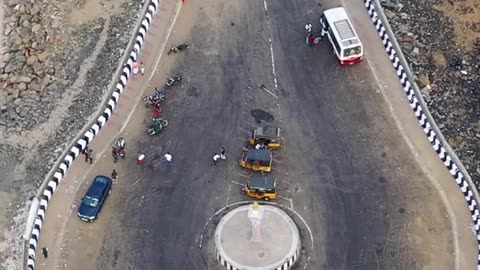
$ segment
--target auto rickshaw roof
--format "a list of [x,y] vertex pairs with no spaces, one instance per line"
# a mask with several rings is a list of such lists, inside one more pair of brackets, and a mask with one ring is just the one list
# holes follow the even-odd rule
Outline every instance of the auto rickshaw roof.
[[259,127],[257,128],[255,133],[257,137],[272,138],[276,138],[280,137],[280,128],[269,126],[265,126],[263,127]]
[[249,149],[247,153],[247,157],[245,157],[249,160],[262,161],[270,161],[271,159],[271,152],[270,150],[262,149]]
[[269,176],[260,176],[252,177],[250,181],[250,187],[253,188],[254,188],[275,189],[276,185],[276,180],[273,176],[267,175]]

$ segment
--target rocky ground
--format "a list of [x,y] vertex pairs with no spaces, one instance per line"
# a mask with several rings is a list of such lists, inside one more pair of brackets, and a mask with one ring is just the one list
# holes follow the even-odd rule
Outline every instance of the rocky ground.
[[447,140],[462,161],[478,188],[480,184],[480,93],[480,1],[476,0],[401,0],[392,8],[386,8],[386,14],[405,55],[417,77],[417,81],[432,114]]
[[20,269],[19,260],[22,251],[19,237],[22,233],[28,206],[26,202],[28,197],[35,194],[38,187],[67,142],[76,135],[99,105],[99,100],[106,94],[114,72],[130,38],[141,7],[141,1],[87,0],[3,0],[3,45],[0,55],[0,203],[5,206],[0,211],[0,269]]

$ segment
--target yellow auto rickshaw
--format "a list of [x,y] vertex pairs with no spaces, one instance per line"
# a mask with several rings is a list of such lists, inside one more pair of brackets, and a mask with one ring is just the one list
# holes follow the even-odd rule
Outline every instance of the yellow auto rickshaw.
[[242,167],[256,171],[271,172],[272,164],[272,160],[273,160],[271,151],[266,149],[248,149],[242,153],[242,157],[239,163]]
[[249,143],[254,146],[257,145],[264,145],[269,149],[275,149],[280,147],[281,145],[280,128],[273,127],[269,126],[264,126],[266,127],[259,127],[253,130],[251,136],[250,140],[249,138]]
[[242,189],[242,193],[243,193],[252,198],[263,200],[273,200],[277,198],[276,191],[276,179],[272,176],[257,176],[259,177],[254,177],[249,180]]

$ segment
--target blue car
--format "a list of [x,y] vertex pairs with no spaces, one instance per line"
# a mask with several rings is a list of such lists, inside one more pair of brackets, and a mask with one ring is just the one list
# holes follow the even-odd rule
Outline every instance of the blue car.
[[95,178],[91,184],[82,200],[81,204],[78,210],[78,215],[83,221],[92,222],[96,219],[105,201],[111,190],[112,185],[112,181],[109,177],[99,175]]

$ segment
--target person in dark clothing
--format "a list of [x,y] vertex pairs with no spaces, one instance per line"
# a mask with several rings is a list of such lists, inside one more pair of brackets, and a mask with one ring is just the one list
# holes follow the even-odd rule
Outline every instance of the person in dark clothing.
[[116,148],[114,147],[112,147],[112,156],[115,164],[118,160],[118,152]]
[[114,169],[111,174],[111,178],[112,178],[114,184],[117,184],[118,183],[117,178],[118,180],[117,176],[118,177],[116,170]]
[[82,153],[85,157],[85,162],[88,162],[88,147],[89,146],[85,147],[86,148],[82,150]]
[[42,249],[42,253],[45,259],[48,258],[48,248],[47,247],[43,247]]
[[226,149],[223,147],[221,148],[220,157],[223,161],[224,160],[226,159],[225,152],[226,154]]
[[90,162],[88,163],[93,164],[93,151],[92,149],[88,149],[87,151],[86,162]]

